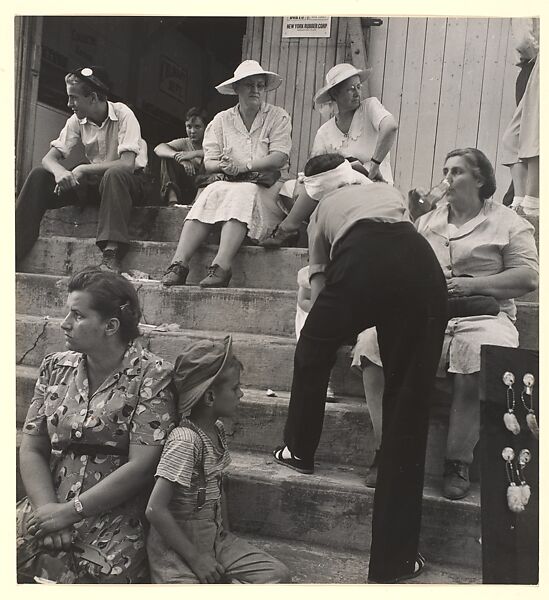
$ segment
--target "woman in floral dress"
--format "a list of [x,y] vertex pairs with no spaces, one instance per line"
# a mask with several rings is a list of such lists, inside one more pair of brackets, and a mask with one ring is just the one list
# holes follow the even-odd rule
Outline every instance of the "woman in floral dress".
[[28,495],[17,505],[17,555],[19,581],[42,580],[85,583],[128,583],[144,581],[148,575],[143,524],[143,512],[149,487],[166,438],[174,423],[175,410],[171,388],[172,365],[144,349],[135,340],[139,335],[138,324],[141,315],[137,295],[132,285],[120,275],[89,268],[69,280],[68,313],[62,323],[67,351],[47,355],[43,361],[23,430],[20,452],[21,475]]

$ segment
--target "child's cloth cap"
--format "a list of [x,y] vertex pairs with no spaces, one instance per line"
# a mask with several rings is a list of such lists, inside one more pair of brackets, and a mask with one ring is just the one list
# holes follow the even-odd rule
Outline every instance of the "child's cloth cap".
[[178,393],[178,410],[180,418],[189,415],[194,405],[201,399],[204,394],[212,385],[214,381],[223,369],[232,350],[232,338],[229,334],[222,340],[199,340],[191,342],[184,352],[178,356],[175,362],[173,380]]

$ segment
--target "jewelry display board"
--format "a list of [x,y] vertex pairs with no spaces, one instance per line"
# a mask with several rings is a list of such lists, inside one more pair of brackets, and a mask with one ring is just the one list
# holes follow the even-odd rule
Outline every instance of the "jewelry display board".
[[481,455],[481,497],[482,561],[483,584],[537,584],[539,574],[539,355],[537,351],[483,345],[481,353],[480,389],[481,413],[480,445]]

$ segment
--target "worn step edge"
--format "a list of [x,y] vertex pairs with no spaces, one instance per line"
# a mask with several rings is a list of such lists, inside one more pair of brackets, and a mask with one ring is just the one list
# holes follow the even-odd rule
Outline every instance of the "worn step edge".
[[[180,206],[174,207],[150,205],[132,208],[129,229],[131,239],[157,239],[161,241],[178,241],[184,220],[191,206]],[[41,234],[48,235],[71,235],[83,237],[95,237],[98,219],[98,206],[87,206],[79,207],[69,206],[58,209],[47,211],[42,220]],[[539,217],[524,216],[525,220],[532,224],[534,228],[534,237],[539,248]]]
[[[307,251],[303,249],[294,249],[284,248],[274,252],[258,247],[247,246],[240,249],[235,258],[232,269],[233,275],[229,287],[276,289],[298,290],[296,279],[298,270],[307,264]],[[83,239],[61,236],[39,237],[20,269],[22,272],[66,276],[76,272],[87,266],[100,263],[101,255],[93,239]],[[135,270],[148,274],[151,280],[160,280],[165,271],[170,264],[176,248],[176,242],[135,241],[130,244],[129,249],[122,262],[123,271]],[[205,275],[217,251],[217,246],[209,245],[200,249],[190,264],[189,285],[196,285]]]
[[[252,333],[232,333],[234,351],[244,365],[245,369],[242,374],[243,385],[259,388],[272,389],[276,392],[287,391],[291,388],[293,369],[293,360],[296,342],[293,338]],[[61,318],[55,317],[42,317],[20,314],[17,317],[17,362],[24,356],[24,364],[39,365],[45,354],[49,352],[65,350],[64,338],[60,328]],[[222,339],[225,332],[185,329],[175,332],[159,332],[151,326],[141,324],[143,335],[142,342],[153,352],[172,362],[181,351],[182,338],[201,339]],[[339,349],[336,362],[331,377],[331,387],[336,398],[354,396],[357,402],[363,401],[364,395],[361,377],[350,369],[351,359],[351,347],[345,346]]]
[[[158,282],[140,281],[135,284],[140,300],[144,322],[150,324],[159,324],[167,321],[178,323],[184,328],[193,329],[226,331],[229,323],[233,332],[256,333],[260,331],[269,335],[291,336],[295,335],[295,317],[296,295],[293,291],[241,288],[226,288],[204,289],[194,286],[185,286],[174,288],[165,288]],[[16,287],[16,304],[18,313],[48,315],[59,317],[64,315],[68,277],[40,274],[18,273]]]
[[[375,450],[375,439],[373,433],[371,420],[365,402],[357,404],[353,397],[346,402],[344,398],[337,403],[327,402],[323,432],[317,452],[318,460],[336,464],[354,466],[363,471],[372,463]],[[267,454],[281,443],[283,430],[286,419],[290,393],[279,392],[278,397],[268,397],[265,391],[252,388],[243,388],[244,395],[237,413],[233,419],[224,419],[231,447],[246,450],[251,450]],[[447,431],[449,407],[447,403],[444,410],[433,411],[430,421],[426,461],[426,473],[430,475],[441,475],[443,468],[443,460]],[[38,367],[16,366],[16,422],[23,425],[33,394],[34,388],[38,375]]]
[[[293,540],[260,537],[256,535],[237,532],[239,536],[277,558],[287,565],[292,575],[292,583],[299,584],[366,584],[369,556],[367,552],[356,552],[337,550],[324,546],[308,544]],[[428,557],[425,569],[421,576],[402,583],[411,584],[482,584],[482,576],[480,567],[475,569],[439,564]]]
[[[229,322],[233,331],[252,333],[262,331],[268,335],[293,336],[295,328],[295,293],[290,291],[243,288],[202,289],[194,286],[185,286],[178,288],[165,288],[158,283],[143,281],[136,285],[146,323],[159,324],[167,320],[178,323],[185,328],[226,331]],[[53,316],[63,316],[68,278],[50,275],[17,273],[16,300],[17,312],[29,314],[49,314]],[[537,349],[539,338],[539,307],[538,303],[517,302],[517,327],[519,331],[521,348]]]
[[[319,464],[314,475],[300,475],[276,464],[272,459],[259,455],[233,450],[226,486],[228,501],[229,521],[234,530],[266,537],[295,539],[307,544],[314,544],[338,550],[368,551],[371,537],[371,519],[373,504],[373,491],[363,485],[359,476],[350,469]],[[480,563],[480,514],[478,489],[474,489],[468,499],[451,502],[437,496],[433,485],[426,484],[424,491],[421,549],[428,556],[436,556],[439,563],[477,569]],[[24,491],[18,469],[18,498]],[[21,436],[17,435],[17,444],[19,448]]]
[[[368,551],[371,534],[371,516],[373,505],[373,491],[364,486],[361,475],[357,470],[318,463],[314,475],[301,475],[276,464],[271,457],[248,452],[232,451],[233,462],[228,483],[228,494],[233,507],[250,506],[249,514],[230,507],[230,519],[238,529],[270,536],[279,536],[337,548]],[[462,501],[449,501],[439,495],[440,480],[427,478],[424,491],[421,548],[428,555],[437,556],[441,562],[476,568],[480,563],[480,497],[478,484],[474,484],[470,495]]]
[[[318,449],[319,459],[335,463],[351,464],[358,459],[363,468],[371,463],[375,449],[371,421],[365,403],[359,405],[352,403],[339,402],[326,404],[325,431]],[[287,412],[289,397],[287,393],[280,397],[268,397],[264,391],[251,388],[243,388],[244,395],[237,413],[233,419],[224,419],[231,447],[267,452],[280,443]],[[16,422],[22,426],[31,402],[35,383],[38,376],[38,367],[17,366],[16,371],[17,380],[16,393]]]

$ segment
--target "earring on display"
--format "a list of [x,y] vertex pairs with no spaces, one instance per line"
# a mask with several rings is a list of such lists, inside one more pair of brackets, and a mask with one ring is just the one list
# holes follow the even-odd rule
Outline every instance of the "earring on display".
[[513,462],[515,456],[514,449],[507,447],[502,450],[502,456],[506,463],[505,467],[509,485],[507,489],[507,501],[509,509],[513,512],[518,513],[523,512],[525,508],[522,498],[522,493],[520,487],[516,485],[514,474],[515,470]]
[[524,474],[524,469],[531,459],[531,452],[527,449],[522,449],[519,453],[519,460],[518,465],[516,469],[517,475],[520,482],[519,488],[521,491],[521,499],[524,506],[527,505],[531,495],[531,491],[530,487],[527,483]]
[[535,378],[531,373],[526,373],[523,378],[524,389],[521,395],[521,400],[524,407],[527,412],[526,421],[528,427],[536,439],[539,439],[539,428],[535,412],[533,408],[533,387],[535,382]]
[[513,386],[515,382],[515,375],[511,372],[507,371],[503,375],[502,379],[507,388],[506,394],[507,398],[507,411],[503,417],[504,423],[506,428],[516,436],[520,431],[520,426],[514,413],[515,405],[515,396]]

